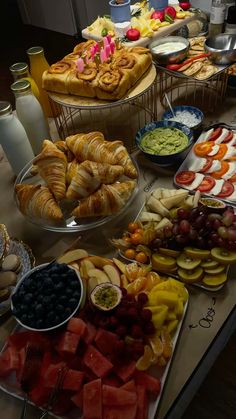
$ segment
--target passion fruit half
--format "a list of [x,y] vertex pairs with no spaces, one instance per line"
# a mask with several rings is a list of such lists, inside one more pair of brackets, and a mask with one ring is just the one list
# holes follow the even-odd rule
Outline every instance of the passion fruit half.
[[109,311],[115,308],[120,302],[122,297],[122,293],[121,289],[117,286],[111,283],[103,283],[98,285],[91,291],[90,298],[92,304],[97,308],[104,311]]

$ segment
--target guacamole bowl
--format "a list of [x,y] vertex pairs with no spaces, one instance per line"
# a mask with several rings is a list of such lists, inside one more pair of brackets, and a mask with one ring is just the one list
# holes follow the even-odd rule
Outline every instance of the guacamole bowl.
[[137,132],[135,140],[137,146],[144,155],[147,158],[153,162],[161,166],[170,166],[181,163],[185,159],[193,144],[193,133],[191,129],[183,124],[173,121],[163,120],[165,121],[155,121],[146,125]]

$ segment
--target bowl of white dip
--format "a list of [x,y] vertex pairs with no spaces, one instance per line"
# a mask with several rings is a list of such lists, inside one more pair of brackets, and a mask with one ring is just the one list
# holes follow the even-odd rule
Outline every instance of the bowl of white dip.
[[164,65],[173,64],[178,63],[182,61],[186,58],[190,45],[188,40],[183,37],[175,36],[168,36],[154,41],[148,46],[151,52],[154,60],[157,64]]
[[163,120],[174,121],[180,123],[181,123],[187,126],[191,129],[194,130],[200,127],[203,121],[204,117],[204,115],[202,111],[198,108],[191,106],[184,105],[180,106],[173,107],[174,115],[173,117],[172,112],[168,110],[163,114],[162,118]]

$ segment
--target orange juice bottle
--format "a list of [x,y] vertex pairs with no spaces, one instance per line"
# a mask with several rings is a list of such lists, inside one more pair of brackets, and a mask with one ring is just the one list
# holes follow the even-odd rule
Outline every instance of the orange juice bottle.
[[29,57],[30,63],[30,72],[38,87],[40,96],[39,95],[39,100],[43,108],[46,117],[53,117],[52,108],[51,108],[47,93],[42,87],[42,73],[50,67],[44,55],[44,49],[40,46],[35,46],[37,47],[32,47],[27,50],[27,53]]
[[17,81],[21,79],[27,80],[30,82],[31,86],[32,93],[33,93],[35,97],[39,100],[40,95],[39,92],[37,85],[29,72],[28,64],[23,62],[19,62],[10,66],[10,70],[13,77],[14,81]]

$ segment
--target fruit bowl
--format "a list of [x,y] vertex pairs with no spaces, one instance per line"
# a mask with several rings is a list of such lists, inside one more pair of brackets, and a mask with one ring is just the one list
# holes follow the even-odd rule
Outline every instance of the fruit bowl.
[[75,269],[65,264],[60,264],[56,263],[46,263],[38,266],[30,270],[20,279],[15,289],[11,299],[11,307],[12,313],[18,323],[25,328],[34,331],[51,331],[60,327],[67,323],[72,316],[76,313],[82,304],[84,293],[83,284],[79,274]]

